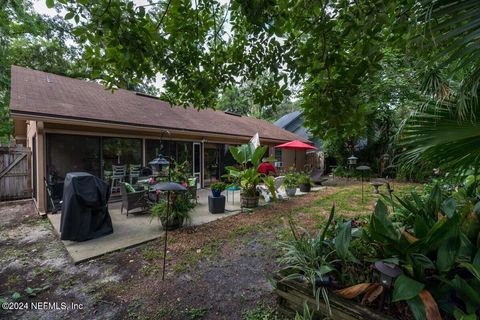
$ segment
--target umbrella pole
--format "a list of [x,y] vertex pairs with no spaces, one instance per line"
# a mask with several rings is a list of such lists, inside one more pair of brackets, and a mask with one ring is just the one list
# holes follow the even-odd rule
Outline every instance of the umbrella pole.
[[297,170],[296,161],[296,157],[297,151],[298,150],[294,149],[294,164],[295,170]]
[[164,280],[166,264],[167,243],[168,227],[169,220],[170,206],[170,191],[168,191],[167,194],[167,210],[166,221],[165,232],[164,245],[163,264],[162,277],[162,281]]

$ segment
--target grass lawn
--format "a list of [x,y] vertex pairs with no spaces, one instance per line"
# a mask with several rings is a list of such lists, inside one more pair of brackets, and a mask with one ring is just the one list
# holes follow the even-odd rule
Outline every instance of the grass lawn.
[[[337,209],[337,217],[349,218],[369,215],[379,195],[374,195],[369,184],[365,182],[365,200],[361,203],[361,184],[355,183],[348,186],[332,187],[287,201],[278,202],[250,213],[241,214],[200,226],[184,228],[170,233],[166,281],[161,281],[162,259],[162,241],[158,240],[134,248],[112,253],[77,266],[72,265],[61,243],[54,234],[49,224],[35,216],[31,206],[25,205],[14,206],[6,210],[0,223],[0,299],[10,299],[16,293],[17,301],[41,301],[82,303],[84,309],[71,312],[61,310],[0,312],[0,318],[4,313],[8,317],[57,319],[62,317],[133,319],[275,319],[275,296],[270,279],[278,267],[276,262],[279,252],[276,243],[290,235],[286,220],[293,216],[301,225],[320,227],[334,202]],[[394,184],[395,194],[411,191],[417,185],[405,184]],[[35,289],[34,295],[28,288]]]

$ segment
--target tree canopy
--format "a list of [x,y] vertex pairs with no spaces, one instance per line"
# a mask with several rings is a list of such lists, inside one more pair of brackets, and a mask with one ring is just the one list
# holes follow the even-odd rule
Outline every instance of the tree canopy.
[[226,4],[217,0],[168,0],[139,5],[127,0],[76,1],[72,3],[65,0],[49,0],[46,4],[66,9],[65,19],[76,22],[73,32],[83,46],[85,59],[93,71],[93,76],[104,79],[107,85],[113,86],[125,77],[134,83],[140,83],[146,79],[153,79],[158,73],[164,76],[165,86],[162,98],[175,105],[180,104],[203,108],[215,106],[220,93],[238,83],[248,81],[257,85],[252,88],[254,102],[261,105],[279,106],[290,93],[292,85],[301,85],[304,114],[312,131],[323,136],[349,136],[358,129],[358,124],[364,117],[371,99],[366,93],[369,89],[363,84],[372,82],[382,69],[386,42],[396,47],[396,41],[402,40],[411,23],[413,1],[363,1],[353,4],[348,0],[317,1],[280,0],[276,1],[250,1],[232,0]]

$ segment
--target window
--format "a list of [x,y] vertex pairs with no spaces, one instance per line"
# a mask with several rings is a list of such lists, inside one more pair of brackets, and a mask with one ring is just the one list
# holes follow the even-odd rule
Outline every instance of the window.
[[282,160],[282,150],[279,148],[275,148],[275,158],[277,162],[281,162]]

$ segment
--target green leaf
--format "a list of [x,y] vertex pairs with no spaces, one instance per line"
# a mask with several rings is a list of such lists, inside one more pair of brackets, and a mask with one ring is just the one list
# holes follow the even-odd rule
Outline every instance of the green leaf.
[[21,298],[21,294],[17,292],[14,292],[12,295],[12,299],[17,300]]
[[410,309],[416,320],[425,320],[426,318],[426,313],[425,306],[422,301],[420,297],[418,295],[406,301]]
[[448,283],[456,289],[456,295],[465,303],[468,313],[475,313],[476,309],[480,304],[480,295],[478,291],[471,287],[467,281],[457,275],[456,275],[454,279]]
[[54,6],[54,0],[46,0],[46,6],[49,8],[53,8]]
[[459,265],[465,268],[480,281],[480,265],[476,264],[468,263],[462,263]]
[[479,247],[473,259],[473,263],[477,265],[480,265],[480,249]]
[[474,212],[479,216],[480,216],[480,201],[476,203],[473,209]]
[[437,252],[437,257],[436,266],[440,272],[446,272],[450,270],[454,264],[459,252],[460,244],[460,240],[458,236],[449,240],[443,242],[440,246]]
[[338,232],[335,238],[335,245],[336,251],[339,257],[344,260],[350,260],[356,262],[358,261],[350,251],[349,249],[351,240],[351,221],[348,221],[341,224],[338,228]]
[[452,218],[455,213],[456,207],[456,201],[454,198],[450,197],[449,198],[445,200],[442,204],[442,212],[450,218]]
[[376,205],[375,210],[371,217],[369,228],[371,235],[373,238],[382,242],[386,241],[390,241],[397,242],[400,237],[400,232],[396,229],[388,218],[388,211],[384,203],[380,200],[378,200]]
[[69,20],[73,18],[75,14],[75,12],[71,11],[70,11],[65,15],[64,19],[67,20]]
[[395,282],[393,294],[393,302],[412,299],[417,296],[424,289],[425,285],[405,275],[400,275]]

